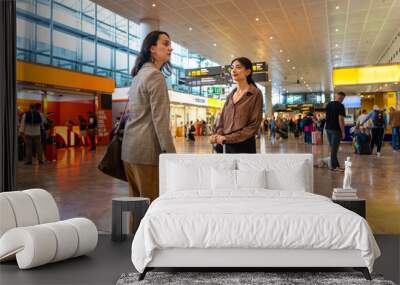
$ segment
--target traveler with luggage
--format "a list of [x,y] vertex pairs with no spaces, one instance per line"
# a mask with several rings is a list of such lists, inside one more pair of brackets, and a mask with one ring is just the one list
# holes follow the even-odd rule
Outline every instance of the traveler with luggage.
[[304,122],[304,130],[303,128],[304,134],[304,142],[307,144],[312,144],[312,133],[314,130],[314,124],[313,115],[310,111],[304,119],[303,118]]
[[372,133],[371,146],[371,152],[372,154],[375,144],[377,147],[377,156],[380,157],[381,155],[381,148],[383,143],[387,121],[385,110],[381,110],[377,105],[374,105],[373,110],[373,111],[368,114],[368,116],[360,123],[362,124],[366,123],[370,118],[372,122],[371,135]]
[[210,137],[210,142],[214,144],[226,144],[226,153],[256,153],[256,144],[255,137],[261,124],[262,118],[262,111],[263,101],[261,91],[257,88],[252,76],[252,63],[248,58],[242,57],[234,59],[231,63],[231,74],[232,78],[236,83],[236,87],[228,96],[222,111],[221,118],[215,134]]
[[389,124],[391,125],[392,131],[392,145],[393,151],[399,151],[400,149],[400,110],[396,110],[394,107],[390,107],[389,120]]

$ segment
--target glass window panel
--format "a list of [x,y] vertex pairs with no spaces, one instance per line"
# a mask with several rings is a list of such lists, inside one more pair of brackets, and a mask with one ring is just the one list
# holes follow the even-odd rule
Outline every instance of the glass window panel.
[[44,52],[48,54],[50,53],[50,29],[47,27],[41,25],[37,25],[37,34],[36,38],[37,44],[36,42],[37,47],[37,51],[42,53]]
[[81,67],[81,71],[83,72],[92,73],[93,75],[94,71],[94,67],[93,66],[83,65]]
[[129,86],[130,78],[125,74],[124,74],[117,72],[116,75],[115,79],[116,83],[116,88],[123,87]]
[[114,41],[114,36],[115,36],[114,32],[114,28],[108,25],[104,24],[100,22],[98,22],[97,25],[97,36],[110,41]]
[[37,63],[46,64],[50,64],[50,56],[48,55],[37,54],[36,57],[36,61]]
[[126,18],[122,17],[121,16],[116,14],[116,28],[124,32],[127,32],[128,28],[128,20]]
[[78,59],[78,52],[80,48],[80,38],[78,38],[72,35],[68,34],[55,30],[54,29],[53,36],[53,52],[54,56],[55,56],[66,59],[77,61]]
[[112,77],[112,71],[110,70],[105,69],[97,68],[97,70],[96,74],[107,77]]
[[138,51],[140,50],[140,43],[141,45],[139,38],[134,37],[131,35],[129,35],[129,48],[133,50]]
[[100,67],[111,69],[112,63],[112,52],[111,48],[100,44],[98,44],[97,47],[97,65]]
[[37,0],[37,15],[47,18],[50,18],[50,1],[48,0]]
[[128,34],[125,32],[119,31],[121,30],[116,30],[116,41],[117,43],[122,45],[128,47]]
[[81,0],[53,0],[56,2],[64,6],[68,7],[77,11],[80,11],[81,7]]
[[98,5],[97,6],[97,20],[107,24],[113,27],[115,26],[115,13],[114,13],[111,11]]
[[77,69],[77,65],[75,63],[68,60],[58,59],[57,58],[53,58],[53,65],[56,66],[67,69],[75,70]]
[[84,14],[93,18],[95,17],[95,4],[89,0],[82,0],[82,11]]
[[82,61],[86,63],[89,63],[94,64],[95,60],[95,45],[93,41],[84,39],[83,41],[82,39]]
[[66,25],[70,27],[79,29],[80,27],[80,16],[78,12],[72,10],[62,6],[55,3],[54,2],[53,9],[53,15],[54,21],[56,21],[62,24]]
[[82,31],[90,34],[94,35],[95,31],[94,19],[90,17],[83,15],[82,20]]
[[127,74],[128,64],[128,57],[127,53],[119,50],[116,50],[116,65],[115,67],[117,71],[126,72]]
[[35,13],[35,1],[33,0],[20,0],[16,1],[16,7],[23,10],[33,13]]
[[132,54],[129,54],[129,68],[128,73],[130,74],[134,66],[137,56]]
[[136,23],[132,21],[129,21],[129,34],[135,36],[140,37],[140,32],[139,25]]
[[17,36],[16,43],[18,48],[28,49],[31,50],[33,49],[33,45],[35,28],[35,24],[32,22],[18,17],[17,20],[17,29],[16,27],[17,32]]

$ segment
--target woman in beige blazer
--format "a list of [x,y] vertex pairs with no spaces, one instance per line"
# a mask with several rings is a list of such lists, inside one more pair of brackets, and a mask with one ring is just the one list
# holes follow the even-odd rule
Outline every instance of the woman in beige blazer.
[[122,145],[122,158],[129,185],[129,196],[144,197],[150,198],[152,202],[159,194],[159,174],[158,170],[159,156],[162,153],[174,153],[176,152],[169,126],[170,118],[170,104],[166,81],[163,74],[170,73],[171,68],[170,59],[172,51],[171,41],[167,33],[159,31],[153,31],[147,35],[143,41],[141,49],[132,72],[133,82],[128,92],[129,98],[129,117],[125,125],[124,134]]

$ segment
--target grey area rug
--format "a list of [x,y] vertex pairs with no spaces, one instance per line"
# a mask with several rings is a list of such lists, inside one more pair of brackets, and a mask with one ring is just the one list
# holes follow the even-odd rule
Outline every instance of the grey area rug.
[[161,285],[165,284],[178,285],[194,284],[233,285],[253,284],[282,285],[314,284],[335,285],[356,285],[360,284],[377,285],[396,285],[392,281],[384,280],[382,276],[372,275],[373,281],[366,280],[360,272],[320,272],[316,273],[308,272],[281,272],[277,273],[271,272],[185,272],[148,272],[144,280],[138,281],[139,273],[134,273],[122,274],[115,285],[139,285],[154,284]]

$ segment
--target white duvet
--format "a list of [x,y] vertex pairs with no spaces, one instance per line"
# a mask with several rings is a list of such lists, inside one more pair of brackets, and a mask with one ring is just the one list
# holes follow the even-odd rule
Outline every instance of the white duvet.
[[380,256],[380,252],[369,226],[362,217],[334,203],[325,197],[305,192],[293,191],[275,191],[263,189],[253,189],[239,191],[220,191],[213,193],[193,191],[173,192],[165,194],[154,201],[142,221],[134,238],[132,246],[132,261],[136,269],[141,273],[152,259],[154,250],[169,248],[269,248],[278,249],[282,248],[297,249],[359,249],[367,267],[372,272],[374,260]]

